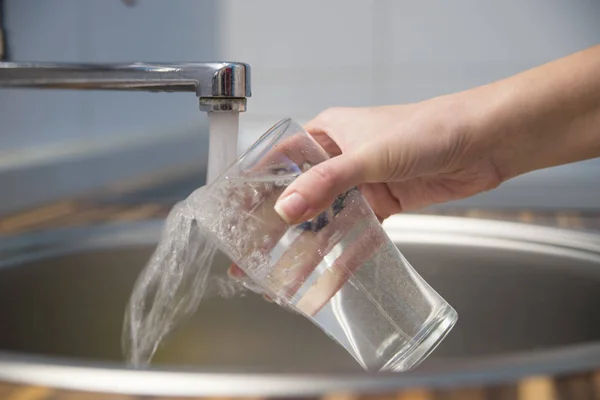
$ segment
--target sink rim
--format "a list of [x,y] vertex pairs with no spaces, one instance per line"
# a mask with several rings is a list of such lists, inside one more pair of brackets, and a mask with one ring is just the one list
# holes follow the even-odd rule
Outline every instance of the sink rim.
[[[148,395],[183,396],[280,396],[317,395],[325,392],[346,391],[374,392],[412,387],[439,387],[478,384],[497,384],[512,381],[533,374],[559,375],[600,367],[600,341],[575,344],[554,349],[502,355],[477,360],[455,359],[450,363],[441,363],[400,374],[390,373],[290,374],[227,372],[209,372],[198,369],[154,367],[140,371],[117,363],[75,361],[67,358],[30,355],[0,350],[0,381],[56,387],[64,389]],[[399,215],[389,218],[383,225],[393,241],[399,243],[419,243],[454,244],[467,242],[469,246],[488,246],[533,252],[541,252],[586,259],[600,263],[600,234],[519,223],[457,217],[418,215]],[[92,227],[66,228],[11,238],[1,239],[0,244],[0,269],[38,258],[85,250],[155,243],[164,219],[138,222],[115,223]]]

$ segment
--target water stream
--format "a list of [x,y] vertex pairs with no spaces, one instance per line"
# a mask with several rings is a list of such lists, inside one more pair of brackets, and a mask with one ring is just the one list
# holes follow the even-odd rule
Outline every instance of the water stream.
[[216,113],[212,112],[208,114],[209,116],[209,151],[208,162],[207,183],[213,182],[237,157],[237,150],[239,126],[239,113],[232,113],[226,112]]
[[[222,276],[211,275],[210,271],[214,258],[218,251],[217,247],[201,233],[196,223],[199,214],[204,208],[202,204],[205,200],[203,187],[193,192],[184,200],[176,204],[168,215],[157,247],[135,283],[125,314],[122,338],[123,351],[128,363],[134,366],[139,367],[149,364],[155,352],[172,331],[185,322],[196,310],[201,300],[206,297],[216,295],[227,297],[243,290],[242,284]],[[207,182],[211,182],[223,172],[237,157],[237,149],[239,122],[239,113],[209,113],[209,133],[210,137]]]

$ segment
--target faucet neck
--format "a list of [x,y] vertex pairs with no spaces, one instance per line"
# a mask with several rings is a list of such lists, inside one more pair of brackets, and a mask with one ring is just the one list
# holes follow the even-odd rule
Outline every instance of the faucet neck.
[[194,92],[200,99],[200,109],[208,111],[245,111],[246,98],[251,96],[250,85],[250,68],[248,64],[228,62],[184,63],[176,64],[154,63],[108,64],[32,63],[18,63],[0,62],[0,87],[20,87],[62,89],[140,91],[159,92]]

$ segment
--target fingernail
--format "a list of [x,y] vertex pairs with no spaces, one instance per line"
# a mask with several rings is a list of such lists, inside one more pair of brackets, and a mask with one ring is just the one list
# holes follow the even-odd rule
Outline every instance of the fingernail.
[[237,265],[233,264],[228,268],[227,273],[230,278],[239,279],[244,277],[245,275],[243,271]]
[[274,303],[273,299],[269,296],[267,295],[263,295],[263,299],[267,301],[267,302]]
[[305,214],[308,209],[308,204],[303,196],[296,192],[294,192],[288,196],[283,199],[277,201],[274,207],[275,210],[283,220],[289,223],[296,221]]

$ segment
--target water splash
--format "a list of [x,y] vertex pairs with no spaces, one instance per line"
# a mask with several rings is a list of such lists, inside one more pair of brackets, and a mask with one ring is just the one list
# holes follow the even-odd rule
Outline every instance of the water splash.
[[[212,296],[231,297],[248,287],[253,288],[249,282],[235,281],[225,277],[211,276],[211,266],[216,255],[219,251],[215,244],[200,230],[197,222],[198,213],[202,211],[205,201],[204,188],[199,188],[183,201],[175,205],[167,217],[158,245],[149,261],[135,283],[125,314],[122,336],[122,346],[127,362],[138,367],[148,364],[162,342],[176,327],[184,323],[196,310],[203,298]],[[212,182],[232,162],[236,159],[239,121],[239,113],[209,113],[209,129],[210,141],[207,182]]]

